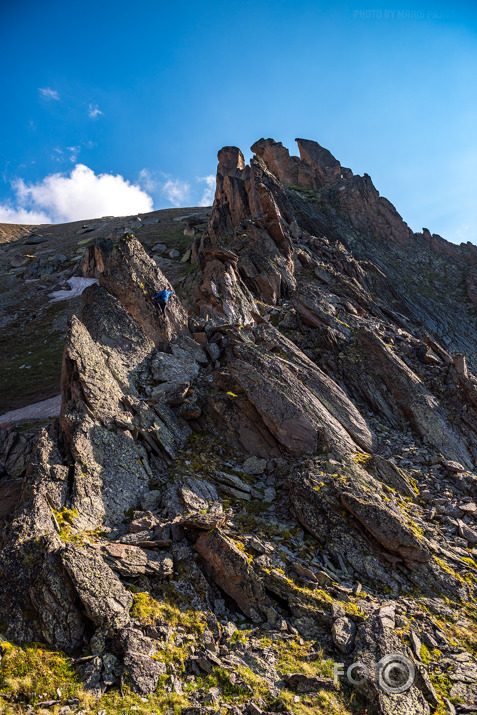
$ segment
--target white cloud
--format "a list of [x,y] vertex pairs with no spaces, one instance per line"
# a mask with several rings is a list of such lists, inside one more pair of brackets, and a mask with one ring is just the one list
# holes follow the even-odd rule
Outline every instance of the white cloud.
[[[64,149],[60,147],[54,147],[53,152],[52,158],[56,161],[61,163],[68,159],[71,163],[75,163],[79,154],[81,150],[81,146],[71,146]],[[69,155],[66,153],[69,152]]]
[[98,105],[89,104],[88,114],[90,118],[95,119],[99,116],[104,114],[103,113],[99,108]]
[[157,181],[153,177],[152,173],[148,168],[143,168],[139,173],[138,177],[139,183],[143,189],[147,191],[147,192],[151,192],[157,189]]
[[78,146],[71,146],[66,148],[70,153],[70,154],[69,158],[70,162],[75,163],[78,155],[82,147]]
[[153,202],[151,197],[137,185],[132,184],[120,175],[102,174],[96,175],[93,170],[82,164],[78,164],[70,173],[55,173],[34,184],[27,184],[20,178],[14,185],[18,207],[11,215],[42,215],[42,222],[65,222],[111,215],[117,216],[149,212],[153,210]]
[[206,182],[206,188],[199,203],[199,205],[203,207],[212,205],[214,200],[215,191],[216,185],[216,179],[215,175],[209,175],[205,177],[199,177],[197,181]]
[[48,87],[46,88],[39,88],[39,91],[42,97],[46,99],[59,100],[59,95],[57,91]]
[[170,179],[164,183],[162,187],[162,192],[173,206],[179,207],[188,199],[190,190],[190,185],[186,182],[179,179]]
[[51,219],[44,213],[40,211],[29,211],[25,209],[15,209],[5,205],[0,205],[0,223],[27,224],[40,224],[51,223]]

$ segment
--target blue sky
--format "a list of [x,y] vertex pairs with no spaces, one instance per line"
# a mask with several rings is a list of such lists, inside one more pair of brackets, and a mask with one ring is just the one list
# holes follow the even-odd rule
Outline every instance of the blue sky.
[[171,3],[155,0],[74,3],[1,0],[0,9],[2,128],[0,135],[0,221],[73,220],[108,214],[124,214],[174,206],[192,206],[210,200],[218,148],[228,144],[238,145],[249,158],[249,146],[263,135],[281,141],[295,154],[295,136],[316,139],[356,173],[369,173],[380,193],[390,199],[414,231],[424,226],[454,242],[477,241],[477,11],[474,2],[415,2],[379,0],[332,4],[315,0],[256,0]]

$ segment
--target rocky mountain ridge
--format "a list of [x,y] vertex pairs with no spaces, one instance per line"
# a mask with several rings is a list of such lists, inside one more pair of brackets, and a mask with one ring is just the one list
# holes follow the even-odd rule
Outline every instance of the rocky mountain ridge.
[[[452,246],[436,235],[412,233],[391,204],[379,195],[368,176],[355,176],[315,142],[297,139],[301,157],[292,157],[280,143],[263,139],[253,145],[250,166],[236,146],[220,150],[213,211],[186,211],[188,244],[165,264],[145,239],[148,225],[94,225],[72,272],[96,281],[82,293],[83,308],[69,319],[62,362],[60,419],[31,431],[2,430],[0,632],[3,636],[0,693],[6,712],[40,711],[120,711],[126,705],[142,712],[231,713],[415,713],[471,712],[477,697],[476,623],[477,529],[477,400],[475,310],[475,246]],[[61,652],[77,669],[57,678],[60,694],[39,692],[15,673],[25,644],[38,642]],[[345,677],[333,682],[337,663],[372,665],[396,652],[413,669],[412,683],[396,695],[396,671],[352,685]],[[165,315],[149,300],[158,288],[176,287]],[[20,281],[36,262],[29,261],[11,278]],[[91,706],[87,693],[102,699]],[[61,687],[76,695],[64,698]]]

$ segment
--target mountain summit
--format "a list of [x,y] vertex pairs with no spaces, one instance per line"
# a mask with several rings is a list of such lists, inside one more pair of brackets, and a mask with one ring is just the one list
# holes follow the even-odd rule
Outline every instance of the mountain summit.
[[[299,158],[271,138],[258,140],[249,166],[237,146],[220,149],[213,209],[185,209],[55,226],[1,228],[5,276],[2,310],[5,384],[14,387],[4,398],[5,410],[61,392],[60,417],[1,429],[0,541],[0,693],[8,712],[122,712],[253,715],[369,712],[384,715],[471,712],[477,697],[476,633],[477,535],[477,248],[469,244],[455,246],[427,230],[414,234],[389,201],[379,195],[368,175],[356,176],[316,142],[297,138]],[[174,290],[164,311],[151,298],[162,289]],[[352,663],[369,677],[345,677]],[[29,337],[32,348],[22,354],[18,337]],[[61,372],[54,362],[59,340],[62,344]]]

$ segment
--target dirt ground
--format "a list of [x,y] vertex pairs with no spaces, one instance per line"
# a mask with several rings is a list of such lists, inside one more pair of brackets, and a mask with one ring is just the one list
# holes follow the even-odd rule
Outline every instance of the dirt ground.
[[0,427],[3,427],[25,421],[30,421],[42,420],[51,417],[55,417],[59,415],[61,406],[61,395],[15,410],[0,415]]

